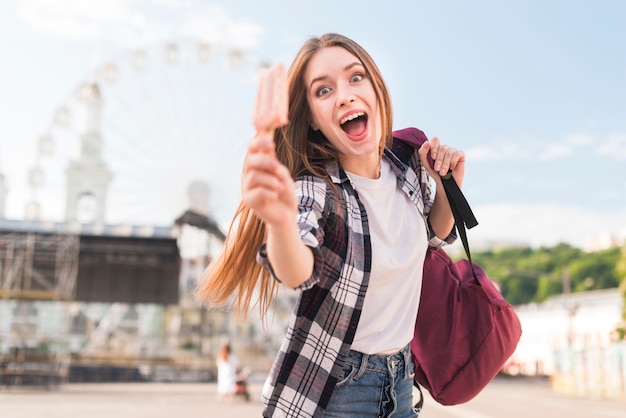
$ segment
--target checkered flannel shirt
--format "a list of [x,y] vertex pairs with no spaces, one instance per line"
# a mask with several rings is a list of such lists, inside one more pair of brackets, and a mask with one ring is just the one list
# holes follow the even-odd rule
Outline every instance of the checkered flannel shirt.
[[[334,162],[327,165],[333,183],[338,187],[342,195],[338,202],[323,179],[309,175],[300,177],[295,182],[299,210],[297,219],[302,240],[312,249],[314,256],[314,270],[312,276],[300,286],[301,292],[287,333],[263,390],[265,405],[263,417],[321,417],[328,403],[354,338],[368,285],[372,254],[368,218],[364,207],[344,171]],[[432,234],[427,220],[434,196],[427,171],[423,169],[416,150],[399,141],[394,141],[393,152],[386,149],[385,154],[398,178],[398,187],[405,192],[423,215],[429,234],[431,247],[438,247],[456,239],[452,233],[444,242]],[[273,274],[267,258],[264,243],[258,254],[257,260]]]

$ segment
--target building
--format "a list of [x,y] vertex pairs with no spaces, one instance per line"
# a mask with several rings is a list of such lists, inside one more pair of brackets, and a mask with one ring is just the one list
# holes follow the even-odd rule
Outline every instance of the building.
[[504,370],[506,373],[513,374],[549,376],[556,391],[583,396],[606,397],[626,397],[626,341],[620,341],[616,330],[622,323],[622,308],[624,301],[619,289],[607,289],[556,296],[541,303],[515,307],[522,325],[523,333],[517,348]]

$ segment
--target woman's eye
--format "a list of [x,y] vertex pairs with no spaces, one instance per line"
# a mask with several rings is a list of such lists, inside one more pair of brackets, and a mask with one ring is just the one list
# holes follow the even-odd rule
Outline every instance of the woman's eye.
[[329,93],[330,91],[331,90],[327,87],[322,87],[317,91],[317,95],[320,96],[322,96]]
[[361,74],[354,74],[351,79],[351,82],[356,82],[360,81],[365,77]]

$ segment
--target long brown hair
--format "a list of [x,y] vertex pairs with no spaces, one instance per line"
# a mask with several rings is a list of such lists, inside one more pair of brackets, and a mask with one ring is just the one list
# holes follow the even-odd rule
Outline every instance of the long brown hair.
[[[337,152],[327,139],[318,131],[311,130],[311,114],[304,77],[307,66],[311,59],[319,50],[329,47],[342,47],[359,59],[363,65],[372,83],[379,104],[383,137],[380,142],[380,156],[386,145],[390,147],[392,138],[392,107],[389,92],[380,71],[371,56],[359,44],[342,35],[332,33],[308,39],[300,49],[288,71],[289,109],[289,124],[274,131],[277,158],[287,167],[294,178],[307,172],[324,179],[332,186],[326,168],[328,162],[338,158]],[[277,290],[276,283],[262,266],[256,262],[257,252],[266,238],[265,224],[241,201],[230,225],[223,251],[209,265],[203,274],[197,289],[197,298],[202,301],[207,300],[215,305],[234,304],[239,318],[246,318],[250,304],[258,285],[258,303],[262,317],[266,314]]]

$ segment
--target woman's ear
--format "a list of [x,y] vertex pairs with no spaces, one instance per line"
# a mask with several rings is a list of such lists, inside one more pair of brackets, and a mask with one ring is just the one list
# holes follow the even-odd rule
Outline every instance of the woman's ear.
[[316,122],[315,120],[311,120],[310,123],[310,128],[314,131],[319,131],[319,126]]

